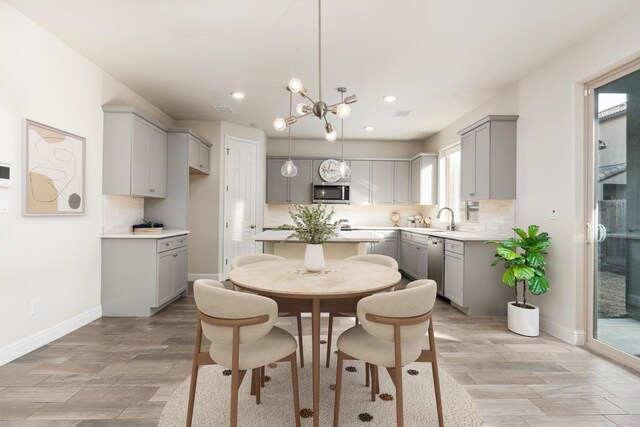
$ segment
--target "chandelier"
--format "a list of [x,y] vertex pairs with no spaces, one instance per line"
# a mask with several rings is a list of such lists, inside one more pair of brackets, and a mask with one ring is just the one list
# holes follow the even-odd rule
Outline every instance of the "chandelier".
[[316,102],[310,97],[301,80],[295,77],[290,80],[287,88],[290,92],[299,94],[311,103],[311,106],[303,102],[297,105],[296,110],[297,116],[290,113],[290,115],[286,118],[279,117],[274,120],[274,128],[278,131],[283,131],[295,123],[301,118],[312,114],[319,119],[324,121],[325,138],[329,141],[335,141],[337,137],[337,133],[333,128],[326,116],[330,112],[342,119],[348,117],[351,111],[349,104],[357,102],[357,95],[352,95],[345,97],[341,96],[341,101],[330,106],[322,100],[322,85],[321,34],[321,0],[318,0],[318,72],[319,80],[318,101]]

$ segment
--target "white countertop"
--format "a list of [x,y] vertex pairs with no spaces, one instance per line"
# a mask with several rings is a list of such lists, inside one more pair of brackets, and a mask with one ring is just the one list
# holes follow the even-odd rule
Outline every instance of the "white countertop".
[[[367,231],[344,231],[331,238],[327,242],[334,243],[352,243],[375,242],[379,242],[383,239],[376,236],[371,232]],[[252,238],[257,241],[276,242],[290,242],[295,243],[299,242],[297,239],[285,240],[293,232],[290,230],[270,230],[255,234]]]
[[160,232],[146,232],[142,233],[126,232],[122,233],[102,234],[100,237],[104,239],[158,239],[169,237],[172,237],[182,235],[189,234],[189,230],[164,230]]

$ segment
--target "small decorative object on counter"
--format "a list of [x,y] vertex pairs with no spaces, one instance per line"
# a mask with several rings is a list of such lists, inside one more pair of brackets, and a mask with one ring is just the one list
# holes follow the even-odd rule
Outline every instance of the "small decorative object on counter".
[[427,228],[430,228],[432,224],[432,220],[430,216],[428,217],[423,219],[424,226]]
[[393,211],[391,215],[391,220],[394,227],[399,227],[400,218],[400,214],[396,211]]
[[423,227],[423,226],[422,222],[423,218],[421,214],[416,214],[415,216],[414,214],[414,219],[415,227]]
[[307,244],[305,251],[304,266],[307,271],[312,272],[318,272],[323,270],[325,265],[323,250],[323,243],[332,237],[338,235],[341,224],[346,223],[347,219],[341,219],[337,221],[332,221],[334,210],[327,212],[325,204],[317,204],[310,207],[299,205],[292,205],[288,210],[294,224],[294,232],[286,239],[296,238]]
[[414,216],[411,215],[407,217],[407,227],[415,227],[415,221]]
[[[548,253],[544,250],[550,245],[548,233],[544,232],[538,234],[539,226],[530,224],[527,231],[517,228],[513,229],[517,236],[506,240],[489,242],[497,245],[495,257],[492,267],[503,261],[506,270],[502,277],[502,282],[515,289],[516,300],[508,302],[508,329],[518,334],[526,336],[539,336],[539,308],[527,303],[526,298],[527,287],[533,295],[543,294],[548,291],[550,287],[545,271],[546,261],[544,256]],[[518,298],[518,282],[522,283],[522,302]]]
[[159,232],[163,231],[163,223],[158,223],[151,221],[147,221],[142,218],[142,223],[138,224],[132,226],[134,233],[148,233]]

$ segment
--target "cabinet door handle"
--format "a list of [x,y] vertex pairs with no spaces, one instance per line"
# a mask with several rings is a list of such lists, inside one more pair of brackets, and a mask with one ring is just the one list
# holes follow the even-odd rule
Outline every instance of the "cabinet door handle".
[[471,196],[475,196],[475,193],[470,193],[467,195]]
[[203,164],[200,164],[200,168],[204,167],[203,166]]
[[250,225],[249,227],[250,229],[254,229],[257,227],[254,225]]
[[155,189],[150,189],[150,193],[154,193],[155,191]]
[[165,247],[166,245],[167,247],[171,244],[169,243],[165,243]]

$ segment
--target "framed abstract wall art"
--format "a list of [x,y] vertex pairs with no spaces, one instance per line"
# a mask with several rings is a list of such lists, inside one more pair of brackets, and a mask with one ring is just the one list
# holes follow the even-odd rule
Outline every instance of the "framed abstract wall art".
[[30,120],[26,120],[25,139],[25,192],[23,206],[23,214],[28,216],[49,215],[85,215],[85,138],[62,131]]

